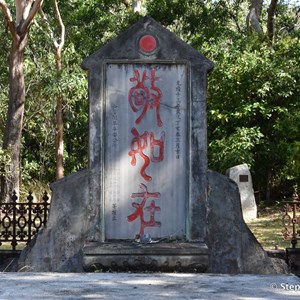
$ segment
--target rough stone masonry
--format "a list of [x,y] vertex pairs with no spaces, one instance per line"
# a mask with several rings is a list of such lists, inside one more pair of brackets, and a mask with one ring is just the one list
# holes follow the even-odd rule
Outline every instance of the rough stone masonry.
[[[221,273],[246,273],[267,274],[284,272],[285,266],[269,258],[244,222],[237,185],[227,177],[207,169],[207,75],[213,66],[212,62],[151,18],[145,17],[86,59],[81,66],[88,72],[89,92],[89,164],[87,169],[73,174],[52,184],[51,210],[47,226],[22,253],[17,268],[30,271],[81,272],[92,267],[116,270],[122,269],[191,271]],[[140,243],[144,237],[148,237],[148,244]]]

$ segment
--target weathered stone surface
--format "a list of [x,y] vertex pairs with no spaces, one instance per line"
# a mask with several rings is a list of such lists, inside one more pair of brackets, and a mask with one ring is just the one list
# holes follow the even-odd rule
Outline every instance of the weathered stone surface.
[[238,187],[236,183],[225,176],[213,171],[208,171],[208,213],[207,217],[208,225],[208,229],[206,242],[210,250],[211,265],[211,272],[216,273],[247,273],[266,274],[287,273],[286,265],[282,264],[277,264],[275,260],[270,259],[246,224],[243,219]]
[[88,201],[89,197],[88,192],[88,185],[89,173],[87,170],[83,170],[54,183],[51,187],[52,189],[51,208],[47,225],[36,237],[31,245],[24,251],[23,251],[19,260],[17,270],[21,269],[36,272],[44,271],[67,272],[79,272],[83,271],[82,265],[82,248],[87,236],[88,228],[87,217]]
[[300,277],[300,249],[298,248],[286,248],[286,256],[290,270],[295,274]]
[[[175,111],[176,99],[168,99],[168,97],[179,97],[182,121],[180,134],[181,138],[182,155],[181,164],[174,163],[174,159],[168,158],[168,165],[163,166],[164,170],[169,169],[170,176],[161,176],[149,183],[149,191],[161,193],[161,209],[160,213],[163,219],[159,228],[149,233],[157,238],[166,235],[177,234],[182,237],[186,236],[188,240],[204,240],[206,221],[205,223],[206,207],[205,203],[207,160],[207,118],[206,114],[207,74],[213,66],[212,62],[150,17],[144,17],[116,38],[84,60],[82,67],[88,71],[89,91],[89,123],[89,169],[97,176],[100,171],[100,178],[90,179],[93,184],[92,189],[99,191],[90,193],[93,203],[100,203],[100,213],[98,222],[101,226],[99,241],[103,241],[109,238],[134,238],[134,234],[138,233],[136,228],[129,228],[129,223],[124,230],[124,215],[130,205],[130,194],[140,192],[136,186],[136,178],[132,179],[132,174],[123,168],[110,174],[108,168],[113,155],[118,156],[113,159],[125,160],[130,166],[130,158],[128,154],[130,143],[122,141],[111,148],[109,134],[118,134],[110,127],[115,124],[106,119],[115,118],[120,119],[130,116],[129,120],[133,119],[132,112],[128,103],[128,95],[129,89],[121,85],[135,82],[133,78],[133,70],[139,71],[140,77],[146,71],[147,78],[152,78],[149,74],[150,69],[157,71],[155,77],[159,78],[155,82],[165,95],[161,100],[161,112],[167,116],[165,126],[174,126],[174,116],[168,112]],[[147,53],[139,48],[140,39],[149,36],[155,38],[157,47],[154,51]],[[173,129],[173,135],[167,136],[172,130],[166,132],[166,141],[175,153],[176,142]],[[121,100],[128,106],[119,113],[113,111]],[[123,184],[123,188],[118,191],[116,186],[107,192],[107,187],[117,179],[117,184]],[[171,192],[176,200],[172,202],[170,196],[164,208],[163,195]],[[180,82],[182,96],[177,96],[176,81]],[[113,71],[120,68],[120,78],[115,80],[116,76]],[[166,70],[173,76],[167,79],[163,74]],[[122,128],[127,124],[114,122],[117,127]],[[138,133],[146,132],[147,128],[143,127]],[[151,110],[147,114],[155,115],[155,110]],[[155,136],[161,136],[161,131],[155,132]],[[186,210],[177,214],[176,209]],[[131,132],[127,130],[127,134],[132,138]],[[114,149],[115,153],[109,153],[110,149]],[[163,216],[168,210],[168,217]],[[118,196],[126,198],[118,200]],[[186,184],[178,187],[181,182]],[[116,230],[121,226],[120,233]],[[120,131],[123,137],[125,133]],[[165,179],[172,177],[170,181]],[[130,192],[126,189],[130,186]],[[176,206],[180,201],[180,207]],[[143,101],[139,98],[137,102]],[[139,109],[141,114],[141,105]]]
[[175,241],[171,242],[162,242],[146,244],[137,243],[132,241],[122,241],[113,243],[107,242],[103,243],[99,242],[93,242],[89,243],[83,248],[84,256],[84,269],[90,271],[100,270],[107,271],[146,271],[183,272],[206,272],[209,264],[209,250],[204,243],[191,243]]
[[[186,208],[188,200],[188,181],[179,175],[182,169],[188,170],[187,150],[188,146],[187,140],[188,136],[187,126],[188,114],[188,69],[186,64],[166,64],[160,63],[153,64],[127,63],[109,63],[106,68],[105,107],[106,115],[105,119],[104,166],[104,199],[103,214],[105,221],[105,230],[104,234],[106,239],[133,239],[141,230],[155,238],[160,238],[176,234],[181,240],[186,234]],[[143,221],[144,228],[139,217],[136,213],[135,203],[142,201],[142,197],[145,201],[145,208],[153,209],[153,222]],[[150,109],[150,95],[157,95],[156,109]],[[146,221],[150,216],[150,212],[143,209],[141,218]],[[129,222],[128,216],[133,217]],[[146,193],[152,193],[151,197]],[[141,83],[136,82],[141,79]],[[151,208],[150,203],[154,204]]]
[[257,216],[257,206],[255,200],[251,173],[247,164],[242,164],[233,167],[227,170],[227,176],[236,182],[238,186],[240,194],[242,211],[243,212],[243,216],[245,220],[250,219],[255,219]]
[[52,300],[56,299],[63,300],[104,299],[119,299],[142,300],[164,299],[181,300],[185,299],[236,300],[256,300],[260,299],[269,300],[294,300],[299,299],[300,287],[300,280],[296,276],[290,275],[270,276],[272,275],[251,275],[247,274],[241,275],[194,274],[172,273],[130,273],[90,273],[86,274],[62,273],[0,273],[0,281],[1,299],[18,300]]
[[[90,243],[90,248],[85,249],[86,258],[83,254],[83,247],[87,240],[94,240],[95,228],[90,224],[94,224],[94,216],[90,214],[88,199],[88,171],[85,170],[65,178],[52,185],[53,193],[51,211],[47,227],[36,238],[34,248],[30,247],[22,253],[17,269],[30,271],[82,272],[84,266],[89,266],[100,261],[96,254],[97,243]],[[198,258],[203,255],[203,263],[201,267],[198,259],[198,270],[203,272],[208,264],[207,272],[232,274],[239,273],[274,274],[287,273],[287,266],[282,260],[269,258],[243,220],[238,188],[235,182],[216,172],[208,171],[208,192],[207,205],[208,209],[207,222],[207,237],[205,241],[209,250],[209,263],[206,247],[199,248]],[[144,260],[143,267],[136,266],[135,269],[143,270],[152,268],[146,264],[150,264],[159,256],[162,260],[172,256],[176,260],[170,259],[170,266],[180,260],[180,247],[179,245],[176,258],[176,247],[168,250],[162,246],[163,252],[152,245],[143,245],[152,252]],[[127,270],[132,269],[129,265],[134,265],[133,259],[135,252],[127,253],[133,249],[118,248],[117,243],[109,245],[117,248],[108,255],[107,263],[116,261],[116,254],[119,250],[120,258],[128,261]],[[184,266],[188,266],[188,262],[193,262],[197,255],[193,258],[196,247],[190,251],[190,258],[188,254],[186,244]],[[104,248],[98,254],[102,255],[108,249]],[[140,255],[141,250],[135,250]]]

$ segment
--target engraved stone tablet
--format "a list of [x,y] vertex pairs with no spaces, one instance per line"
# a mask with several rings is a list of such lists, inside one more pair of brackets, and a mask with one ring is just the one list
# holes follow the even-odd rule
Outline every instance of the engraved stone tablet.
[[132,239],[138,234],[142,235],[148,233],[155,238],[170,236],[184,237],[185,230],[186,207],[188,191],[185,176],[179,176],[182,170],[187,170],[187,66],[183,64],[107,63],[105,71],[106,81],[105,92],[105,130],[106,134],[105,147],[105,193],[104,197],[105,213],[105,235],[107,239]]

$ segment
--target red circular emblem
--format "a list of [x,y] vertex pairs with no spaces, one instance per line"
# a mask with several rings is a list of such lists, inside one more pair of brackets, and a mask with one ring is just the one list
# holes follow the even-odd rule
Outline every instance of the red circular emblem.
[[141,37],[139,41],[139,46],[141,50],[148,53],[154,51],[157,47],[157,40],[151,35],[145,35]]

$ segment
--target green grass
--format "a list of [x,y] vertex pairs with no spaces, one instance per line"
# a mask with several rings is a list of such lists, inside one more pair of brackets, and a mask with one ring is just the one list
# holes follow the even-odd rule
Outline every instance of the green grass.
[[[3,242],[1,246],[0,244],[0,251],[3,250],[12,250],[12,247],[10,242]],[[26,244],[25,242],[19,242],[17,246],[16,245],[16,250],[23,250],[25,248]]]
[[284,213],[275,209],[268,209],[268,211],[264,210],[259,213],[259,218],[247,221],[246,222],[250,229],[253,233],[259,242],[265,250],[274,250],[277,246],[279,250],[280,249],[284,249],[292,246],[290,242],[283,239],[282,230],[283,230],[282,219]]

